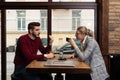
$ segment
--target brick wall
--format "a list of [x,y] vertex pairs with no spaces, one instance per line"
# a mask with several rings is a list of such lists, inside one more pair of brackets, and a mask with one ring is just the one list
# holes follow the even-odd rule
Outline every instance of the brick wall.
[[113,53],[116,54],[114,53],[120,54],[120,0],[109,0],[109,53]]

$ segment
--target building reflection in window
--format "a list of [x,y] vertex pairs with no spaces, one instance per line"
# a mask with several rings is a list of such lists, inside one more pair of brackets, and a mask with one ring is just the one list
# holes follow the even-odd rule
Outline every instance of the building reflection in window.
[[[76,38],[75,37],[75,32],[77,28],[77,27],[81,26],[85,26],[93,31],[94,31],[94,26],[95,28],[94,23],[94,9],[53,9],[52,12],[52,34],[54,35],[55,39],[53,45],[53,50],[65,44],[66,44],[66,37]],[[60,14],[62,13],[64,12],[64,14]]]

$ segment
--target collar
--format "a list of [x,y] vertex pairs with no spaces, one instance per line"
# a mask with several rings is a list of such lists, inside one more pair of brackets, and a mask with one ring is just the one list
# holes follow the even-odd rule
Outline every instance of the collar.
[[87,35],[86,35],[82,43],[83,44],[85,44],[86,38],[87,40]]

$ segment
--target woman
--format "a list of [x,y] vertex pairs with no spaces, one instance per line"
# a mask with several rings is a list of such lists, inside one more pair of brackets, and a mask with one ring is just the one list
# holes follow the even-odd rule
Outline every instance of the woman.
[[[75,35],[78,40],[79,40],[81,44],[80,49],[78,47],[74,41],[74,40],[70,38],[69,41],[70,43],[74,48],[76,52],[76,53],[80,59],[90,65],[92,71],[91,71],[90,75],[91,75],[91,79],[94,80],[108,80],[109,75],[108,74],[106,70],[105,64],[103,58],[98,44],[93,37],[90,37],[94,35],[91,35],[91,31],[86,28],[87,27],[82,26],[80,27],[78,27]],[[88,78],[84,80],[90,80],[90,76],[89,75],[83,75],[83,76]],[[69,74],[68,75],[67,73],[66,78],[69,77]],[[73,74],[70,75],[71,77]],[[72,79],[67,79],[70,80]],[[77,79],[80,80],[82,79]]]

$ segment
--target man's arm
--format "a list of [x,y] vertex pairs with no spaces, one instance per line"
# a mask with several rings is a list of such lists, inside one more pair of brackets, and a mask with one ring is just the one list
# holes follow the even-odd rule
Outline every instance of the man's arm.
[[39,39],[39,49],[43,55],[44,54],[49,53],[51,49],[51,46],[49,45],[46,46],[48,47],[44,47],[42,43],[41,39]]
[[40,42],[38,43],[40,43],[39,47],[40,45],[39,50],[44,54],[49,53],[51,51],[51,47],[54,39],[53,40],[53,36],[49,35],[50,40],[47,46],[48,47],[44,47],[40,38]]
[[26,58],[27,59],[30,61],[35,60],[35,59],[38,60],[42,60],[44,57],[44,55],[37,55],[33,53],[34,54],[31,53],[29,48],[25,40],[21,38],[18,40],[18,45],[20,48],[23,54]]

